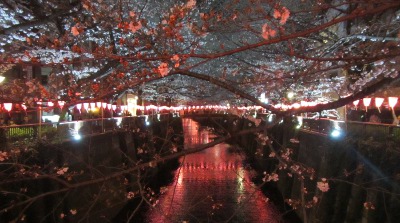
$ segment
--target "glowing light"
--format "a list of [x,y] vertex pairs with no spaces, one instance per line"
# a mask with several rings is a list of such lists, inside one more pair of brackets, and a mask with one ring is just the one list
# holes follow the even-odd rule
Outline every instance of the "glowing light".
[[393,109],[395,105],[396,105],[398,101],[398,97],[388,97],[389,105],[392,109]]
[[380,113],[380,106],[383,104],[384,98],[375,98],[375,104],[379,111]]
[[365,107],[368,107],[369,106],[371,102],[371,98],[363,98],[363,103]]
[[288,99],[292,99],[294,97],[294,93],[292,92],[288,92],[287,95]]
[[353,100],[353,105],[356,106],[358,106],[359,102],[359,100],[355,100],[354,102]]
[[9,112],[12,110],[12,103],[4,103],[3,105],[5,109]]
[[2,83],[5,79],[5,77],[4,76],[0,76],[0,83]]
[[79,111],[80,110],[82,109],[82,104],[77,104],[76,107]]
[[58,101],[58,105],[60,106],[61,110],[65,104],[65,101]]
[[47,104],[49,107],[53,107],[54,105],[54,103],[53,102],[48,102]]
[[76,140],[80,140],[82,137],[78,134],[76,134],[72,137]]
[[89,106],[89,103],[83,103],[83,106],[85,110],[88,110]]
[[371,98],[363,98],[363,103],[366,108],[367,111],[369,104],[370,106],[371,100]]
[[110,110],[111,110],[112,106],[111,104],[107,104],[107,109]]
[[102,107],[104,110],[107,106],[107,103],[102,102],[104,103],[102,103]]
[[92,109],[95,108],[96,103],[95,105],[95,103],[90,103],[90,106]]
[[112,109],[115,111],[117,107],[116,105],[112,105]]
[[335,129],[331,132],[331,136],[335,138],[339,138],[337,137],[341,136],[341,131],[339,129]]
[[102,102],[96,102],[96,107],[100,108],[102,106]]

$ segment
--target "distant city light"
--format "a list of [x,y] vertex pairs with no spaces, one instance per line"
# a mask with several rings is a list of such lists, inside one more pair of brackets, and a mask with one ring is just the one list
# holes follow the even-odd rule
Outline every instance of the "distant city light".
[[288,92],[287,95],[288,99],[292,99],[294,97],[294,93],[292,92]]

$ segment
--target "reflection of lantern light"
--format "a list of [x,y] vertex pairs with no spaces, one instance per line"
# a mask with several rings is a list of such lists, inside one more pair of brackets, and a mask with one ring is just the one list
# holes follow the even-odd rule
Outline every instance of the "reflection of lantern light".
[[399,97],[388,97],[389,105],[392,109],[393,109],[396,104],[397,104],[398,98]]
[[11,111],[12,107],[12,103],[4,103],[3,105],[6,111],[7,110],[9,113]]
[[359,100],[354,100],[356,101],[353,101],[354,106],[358,106],[359,102]]

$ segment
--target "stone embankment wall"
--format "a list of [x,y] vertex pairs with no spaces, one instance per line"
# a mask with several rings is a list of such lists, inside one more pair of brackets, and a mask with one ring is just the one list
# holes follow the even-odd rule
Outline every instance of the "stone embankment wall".
[[[27,222],[52,222],[69,221],[74,222],[78,220],[93,222],[117,221],[122,223],[132,210],[136,208],[131,206],[137,204],[134,199],[127,199],[127,194],[132,191],[137,198],[139,189],[138,182],[140,181],[143,188],[157,192],[164,179],[168,179],[170,172],[178,166],[178,160],[172,160],[157,164],[150,168],[144,168],[122,174],[118,174],[138,164],[146,162],[158,155],[167,155],[172,153],[170,149],[173,143],[177,148],[177,152],[183,149],[183,138],[182,119],[170,116],[159,119],[149,120],[149,126],[143,117],[136,117],[123,124],[126,128],[104,133],[100,133],[84,136],[79,140],[64,141],[58,144],[48,143],[44,140],[34,147],[34,152],[29,153],[29,157],[20,157],[28,167],[39,167],[41,173],[49,175],[26,181],[8,186],[17,188],[22,187],[28,189],[27,196],[32,196],[61,190],[53,195],[46,196],[33,202],[25,212]],[[6,222],[16,218],[22,209],[22,205],[20,209],[15,209],[6,213],[0,213],[0,218]],[[2,194],[0,199],[4,205],[9,201],[7,195]],[[57,178],[65,180],[71,185],[66,185],[54,179]],[[71,210],[78,210],[74,215],[70,214]],[[58,170],[66,170],[59,175]],[[60,215],[65,213],[61,221]],[[67,188],[74,185],[71,189]]]

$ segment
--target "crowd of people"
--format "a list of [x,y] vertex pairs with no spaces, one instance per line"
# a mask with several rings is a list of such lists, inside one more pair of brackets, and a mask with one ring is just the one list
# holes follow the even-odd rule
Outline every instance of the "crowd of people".
[[10,126],[19,125],[32,124],[32,123],[29,118],[28,116],[24,116],[21,120],[17,120],[12,118],[4,119],[6,118],[0,118],[0,126]]

